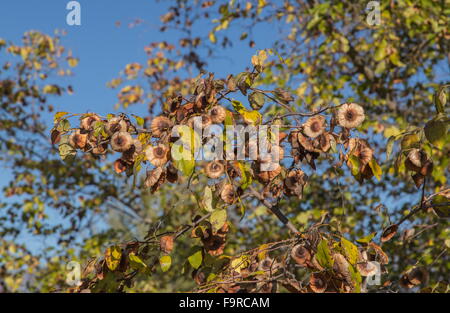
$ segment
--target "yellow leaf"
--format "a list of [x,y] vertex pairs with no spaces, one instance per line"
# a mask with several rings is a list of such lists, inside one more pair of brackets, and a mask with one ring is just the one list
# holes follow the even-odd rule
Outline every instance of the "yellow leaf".
[[105,255],[105,260],[108,267],[111,271],[113,271],[117,268],[120,263],[121,258],[122,254],[121,248],[118,246],[112,246],[107,248]]
[[373,157],[369,163],[370,168],[371,168],[373,173],[375,177],[379,180],[381,179],[382,171],[381,167],[378,164],[374,158]]
[[76,67],[78,63],[78,59],[73,57],[68,57],[67,60],[70,67]]
[[209,39],[212,43],[216,43],[216,37],[214,32],[212,30],[209,34]]
[[168,255],[164,255],[166,256],[162,256],[159,261],[160,261],[161,268],[163,272],[167,272],[170,269],[172,261],[170,256]]

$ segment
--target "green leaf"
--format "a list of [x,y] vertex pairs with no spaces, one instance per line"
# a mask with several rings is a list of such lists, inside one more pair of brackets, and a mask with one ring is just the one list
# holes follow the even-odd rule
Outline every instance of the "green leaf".
[[106,136],[104,137],[107,137],[107,134],[106,133],[104,129],[104,125],[102,121],[96,121],[93,128],[94,130],[94,136],[96,137],[100,135],[101,133],[102,135],[105,134]]
[[160,263],[161,268],[163,272],[167,272],[170,269],[172,262],[171,256],[167,255],[165,255],[161,257],[159,261]]
[[262,120],[262,116],[258,111],[254,110],[252,111],[242,111],[240,112],[243,117],[244,121],[248,124],[253,125],[261,124]]
[[247,255],[243,255],[238,258],[233,259],[230,264],[231,268],[233,268],[233,270],[239,273],[240,273],[242,269],[246,268],[249,264],[249,258]]
[[254,91],[250,94],[249,94],[248,98],[250,105],[254,110],[258,110],[262,108],[264,105],[265,101],[265,97],[263,93]]
[[232,112],[231,112],[227,110],[226,109],[226,114],[224,122],[225,126],[229,125],[233,125],[234,124],[233,120],[233,116]]
[[363,244],[367,244],[375,237],[377,233],[375,232],[372,233],[364,237],[360,238],[356,240],[357,242]]
[[389,58],[392,63],[393,64],[398,67],[404,67],[405,65],[404,63],[400,61],[399,55],[396,51],[396,53],[392,53],[389,57]]
[[395,140],[395,136],[390,136],[392,137],[389,137],[386,147],[386,160],[389,160],[391,153],[392,153],[393,147]]
[[239,113],[246,110],[244,106],[240,101],[236,100],[232,100],[232,105],[235,111]]
[[135,116],[136,122],[139,125],[137,126],[143,127],[144,123],[145,122],[143,118],[133,114],[134,118]]
[[386,62],[387,61],[383,60],[379,62],[378,63],[375,69],[375,74],[380,75],[385,71],[386,67]]
[[437,113],[445,113],[445,108],[447,100],[446,88],[442,87],[441,86],[437,92],[436,91],[435,98],[435,105]]
[[212,206],[213,197],[211,188],[208,185],[205,189],[202,201],[203,206],[206,211],[211,212],[214,210]]
[[185,125],[178,127],[178,129],[180,135],[180,139],[175,142],[172,146],[171,151],[172,159],[175,167],[179,170],[186,176],[190,176],[194,172],[195,166],[195,159],[194,155],[196,150],[200,143],[200,138],[198,134],[191,128]]
[[214,233],[221,229],[223,227],[227,220],[227,213],[226,209],[218,209],[220,210],[215,210],[211,215],[209,219],[212,226],[212,229]]
[[372,158],[369,163],[370,168],[371,168],[373,173],[375,177],[379,180],[381,179],[382,171],[381,167],[378,165],[377,161],[373,158]]
[[425,136],[430,143],[437,147],[442,148],[445,144],[447,132],[447,123],[441,119],[441,116],[438,116],[438,117],[431,120],[426,124],[424,130]]
[[345,255],[351,264],[354,265],[357,263],[358,257],[358,250],[357,246],[343,237],[341,237],[341,246],[343,250]]
[[203,259],[202,251],[200,250],[199,250],[187,258],[190,264],[194,269],[198,269],[201,266]]
[[66,119],[64,119],[60,121],[56,129],[61,132],[65,132],[69,131],[71,127],[70,122]]
[[327,240],[326,239],[322,239],[318,245],[317,248],[317,252],[315,256],[318,262],[322,267],[327,268],[332,268],[334,260],[333,259],[331,255],[330,249],[329,249]]
[[359,174],[360,170],[360,161],[356,156],[352,155],[350,155],[349,160],[351,164],[351,172],[353,176],[357,176]]
[[54,118],[54,122],[56,122],[62,117],[70,113],[66,112],[57,112],[56,114],[55,112]]
[[56,85],[45,85],[42,91],[45,94],[55,94],[60,95],[61,93],[61,92],[60,88]]
[[108,247],[105,254],[105,260],[108,268],[112,271],[113,271],[117,268],[120,263],[121,258],[122,254],[121,248],[119,246],[115,245],[115,246]]
[[144,272],[148,271],[148,267],[147,266],[140,257],[132,253],[129,254],[129,259],[131,268]]
[[246,72],[240,72],[236,77],[236,84],[239,89],[244,96],[247,95],[247,91],[250,87],[252,83],[250,76],[250,73]]
[[195,168],[195,161],[193,156],[191,152],[184,147],[183,144],[179,144],[175,143],[172,147],[172,154],[174,150],[175,148],[177,152],[178,152],[183,156],[179,159],[173,159],[173,163],[175,167],[179,170],[186,176],[190,176],[193,172]]
[[241,184],[240,186],[242,190],[244,190],[248,188],[248,187],[252,182],[252,175],[248,167],[241,162],[237,162],[240,171],[241,177],[241,181],[240,179]]
[[449,218],[450,216],[450,205],[446,205],[449,201],[449,199],[441,195],[439,195],[434,197],[432,201],[433,207],[434,212],[441,218]]
[[378,62],[382,60],[386,57],[387,49],[387,44],[386,40],[382,40],[380,44],[378,46],[375,52],[374,56],[374,60]]
[[66,136],[62,136],[58,147],[60,156],[63,161],[69,161],[73,160],[77,152],[69,143],[69,135],[64,135]]
[[350,272],[352,280],[354,283],[354,290],[352,290],[356,293],[360,293],[361,292],[361,288],[362,278],[360,273],[351,265],[348,268]]

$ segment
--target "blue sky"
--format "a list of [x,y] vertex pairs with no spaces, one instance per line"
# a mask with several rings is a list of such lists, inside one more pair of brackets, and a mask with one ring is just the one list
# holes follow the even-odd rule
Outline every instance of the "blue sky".
[[[51,102],[57,111],[66,111],[76,113],[92,111],[105,115],[112,112],[117,99],[117,91],[107,87],[106,83],[117,76],[126,64],[133,62],[145,62],[146,58],[144,47],[152,42],[165,40],[175,44],[178,40],[178,34],[173,32],[159,33],[160,21],[159,17],[166,12],[172,1],[135,0],[131,1],[119,0],[81,0],[81,26],[68,26],[65,19],[69,12],[65,7],[70,0],[2,0],[0,4],[0,38],[19,43],[23,34],[30,30],[36,30],[52,35],[56,29],[65,30],[68,34],[62,38],[62,44],[80,59],[72,77],[63,78],[63,82],[72,85],[75,91],[73,95],[53,98]],[[247,43],[236,42],[232,49],[227,49],[223,56],[210,61],[206,70],[216,72],[216,77],[225,77],[230,73],[239,73],[249,66],[251,57],[257,50],[270,47],[278,34],[273,25],[268,26],[262,25],[255,34],[256,47],[250,48]],[[22,240],[26,240],[34,249],[39,249],[41,239],[26,235]],[[0,180],[0,189],[10,181],[10,176],[4,170]],[[143,114],[146,110],[145,105],[131,107],[128,112]],[[127,26],[136,19],[142,19],[144,23],[132,28]],[[239,37],[240,33],[232,29],[226,30],[230,35]],[[50,129],[52,125],[52,116],[45,116]],[[56,214],[49,213],[56,223],[61,222]],[[121,22],[121,27],[116,26],[116,22]],[[196,27],[202,27],[202,21]]]
[[[117,76],[127,63],[136,62],[142,62],[146,60],[143,48],[151,42],[166,40],[173,43],[177,43],[178,35],[172,32],[160,33],[158,28],[161,24],[159,18],[166,10],[171,1],[154,1],[150,0],[116,1],[99,0],[79,1],[81,5],[81,26],[70,26],[66,24],[67,7],[68,0],[16,0],[14,1],[0,1],[0,37],[10,40],[19,41],[24,32],[32,29],[52,34],[55,29],[66,30],[67,34],[63,39],[63,45],[73,51],[74,56],[80,57],[80,64],[75,68],[73,77],[67,79],[73,86],[76,94],[58,99],[56,105],[57,109],[82,112],[94,110],[100,113],[109,113],[117,101],[116,96],[117,91],[106,87],[107,82]],[[208,70],[215,72],[218,77],[225,76],[230,73],[243,71],[250,63],[250,59],[257,49],[266,48],[270,46],[277,34],[274,27],[264,27],[263,31],[258,35],[265,39],[256,41],[265,46],[251,48],[245,43],[237,43],[233,49],[227,50],[227,57],[215,59],[209,66]],[[143,19],[145,23],[130,29],[127,24],[138,18]],[[116,27],[115,22],[121,22],[121,27]],[[132,107],[133,113],[138,108]]]
[[[81,8],[81,26],[70,26],[66,24],[66,6],[69,0],[2,0],[0,4],[0,38],[19,42],[25,31],[36,30],[51,34],[57,29],[66,30],[67,34],[61,42],[65,47],[72,50],[74,56],[80,59],[79,65],[74,69],[74,76],[63,80],[74,87],[75,93],[54,99],[53,103],[58,111],[67,111],[77,113],[92,111],[105,115],[113,111],[117,92],[107,87],[106,83],[117,76],[126,64],[133,62],[145,62],[146,58],[144,47],[152,42],[165,40],[171,43],[177,43],[179,34],[171,32],[159,33],[160,17],[174,1],[130,0],[80,0]],[[270,47],[279,34],[277,28],[272,24],[261,25],[253,32],[256,46],[252,48],[246,42],[235,41],[234,46],[224,51],[222,56],[209,61],[207,70],[215,72],[217,77],[224,77],[230,73],[239,73],[249,66],[251,57],[257,50]],[[131,107],[127,113],[143,114],[146,109],[145,105]],[[4,172],[0,179],[0,189],[11,179]],[[143,24],[129,29],[128,24],[137,19],[143,19]],[[225,31],[233,37],[237,37],[241,34],[233,28]],[[52,117],[47,115],[49,129],[52,124]],[[197,27],[205,26],[206,21],[198,23]],[[205,29],[211,29],[211,24],[201,32],[205,34]],[[446,73],[439,75],[439,79],[443,79]],[[115,22],[121,22],[121,26],[117,27]]]

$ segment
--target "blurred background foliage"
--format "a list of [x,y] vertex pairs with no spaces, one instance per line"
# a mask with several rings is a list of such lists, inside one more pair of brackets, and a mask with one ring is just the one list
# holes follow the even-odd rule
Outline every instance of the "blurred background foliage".
[[[361,1],[341,1],[334,3],[319,0],[291,1],[190,1],[174,0],[168,12],[161,17],[161,31],[176,30],[184,37],[177,42],[155,42],[145,47],[148,58],[146,64],[132,63],[107,84],[119,92],[115,109],[148,105],[147,121],[167,107],[167,98],[176,94],[187,95],[192,82],[201,71],[207,71],[213,57],[226,55],[238,40],[254,45],[253,32],[260,23],[271,24],[280,30],[274,45],[267,48],[271,55],[254,87],[283,88],[295,96],[294,111],[309,112],[324,106],[353,101],[363,105],[367,116],[359,131],[361,138],[369,139],[382,170],[381,180],[371,179],[360,185],[346,168],[334,168],[327,162],[319,162],[317,172],[308,172],[310,179],[302,200],[283,199],[279,206],[301,231],[318,222],[326,212],[330,227],[353,241],[377,231],[376,243],[385,227],[404,218],[421,199],[421,194],[402,162],[404,150],[420,144],[433,160],[434,169],[425,189],[426,196],[448,188],[450,147],[446,124],[444,139],[431,144],[423,130],[426,124],[440,113],[448,124],[448,106],[439,108],[439,87],[450,82],[450,1],[415,0],[381,1],[381,25],[368,25],[366,3]],[[45,291],[66,290],[66,263],[73,260],[86,264],[90,260],[101,257],[108,245],[143,239],[147,234],[157,231],[176,231],[202,212],[194,196],[202,197],[206,181],[193,181],[194,195],[183,185],[165,185],[156,193],[132,187],[132,181],[114,172],[111,159],[108,155],[102,160],[89,155],[81,155],[67,162],[59,160],[58,150],[49,140],[49,125],[44,122],[42,114],[54,111],[47,99],[56,100],[73,89],[70,85],[60,85],[63,77],[76,73],[77,58],[61,44],[60,32],[52,36],[30,31],[21,40],[0,40],[0,163],[12,170],[12,177],[0,200],[0,291]],[[450,236],[447,218],[438,216],[431,210],[425,210],[401,223],[397,236],[381,246],[391,260],[382,279],[392,291],[403,290],[396,283],[404,271],[415,265],[425,266],[430,274],[430,287],[441,281],[448,283]],[[224,254],[231,255],[274,241],[288,239],[290,235],[256,200],[246,200],[246,214],[242,221],[233,217]],[[127,291],[187,291],[195,287],[187,260],[197,240],[185,235],[176,242],[170,270],[139,274]],[[48,248],[38,254],[30,252],[25,245],[15,244],[15,237],[24,232],[51,242]],[[268,101],[261,110],[264,116],[286,113],[284,108]],[[236,30],[242,35],[231,37],[229,29]],[[221,78],[234,73],[215,73]]]

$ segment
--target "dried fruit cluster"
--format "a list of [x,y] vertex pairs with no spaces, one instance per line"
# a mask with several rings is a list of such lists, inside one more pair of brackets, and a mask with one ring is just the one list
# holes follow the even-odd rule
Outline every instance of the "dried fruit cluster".
[[[341,144],[349,150],[345,155],[341,153],[341,162],[345,161],[359,181],[371,178],[379,167],[374,158],[372,149],[366,140],[350,137],[350,129],[357,127],[364,121],[364,109],[356,103],[345,103],[337,108],[336,114],[331,117],[328,126],[326,116],[321,114],[307,114],[311,116],[301,125],[282,125],[296,129],[288,133],[280,132],[277,138],[264,142],[266,154],[261,154],[261,142],[247,139],[243,143],[243,147],[235,145],[231,158],[228,152],[204,165],[203,171],[209,179],[221,180],[217,185],[218,196],[227,204],[233,204],[242,192],[243,179],[247,184],[255,179],[264,185],[264,194],[276,197],[283,195],[301,197],[308,178],[299,165],[304,159],[315,170],[315,161],[321,153],[335,152],[336,144]],[[153,168],[147,171],[144,186],[154,191],[167,181],[173,183],[177,182],[179,169],[186,175],[185,165],[173,159],[172,149],[177,138],[171,133],[176,126],[184,126],[199,132],[198,137],[201,145],[211,138],[211,134],[201,131],[212,125],[224,128],[229,125],[257,125],[262,121],[248,120],[248,116],[239,109],[233,113],[217,102],[233,90],[227,89],[210,75],[208,79],[201,80],[195,88],[192,98],[184,102],[184,98],[180,96],[168,100],[169,110],[151,120],[148,130],[134,125],[126,115],[110,116],[102,120],[97,114],[88,114],[82,116],[79,128],[72,130],[69,139],[69,144],[72,148],[98,155],[105,154],[109,144],[113,151],[122,153],[121,157],[115,161],[114,168],[117,173],[127,172],[128,175],[136,174],[136,170],[142,162],[151,164]],[[289,167],[283,167],[282,160],[286,158],[285,148],[289,151],[295,162]],[[245,156],[252,164],[248,166],[236,160],[240,148],[244,150]],[[194,171],[196,164],[191,164],[190,174]],[[340,132],[335,132],[336,126],[340,126]],[[269,125],[274,129],[276,122]],[[284,147],[286,137],[288,148]]]
[[[144,123],[142,118],[136,117],[136,125],[125,115],[102,117],[92,113],[81,116],[79,128],[71,129],[68,125],[66,113],[58,113],[52,135],[53,142],[59,141],[73,149],[97,156],[105,154],[109,149],[122,154],[114,163],[115,172],[137,175],[143,163],[148,165],[143,186],[154,192],[167,182],[172,183],[180,182],[180,172],[190,180],[194,174],[204,174],[213,185],[209,190],[215,190],[215,201],[220,199],[225,207],[236,203],[254,180],[262,184],[261,199],[278,198],[284,196],[301,198],[309,177],[302,169],[302,161],[306,161],[312,169],[316,169],[315,161],[321,154],[336,153],[338,143],[347,152],[340,152],[340,164],[346,163],[357,180],[361,182],[379,174],[379,167],[375,159],[373,150],[366,140],[351,137],[351,130],[361,125],[365,118],[363,107],[355,103],[346,103],[311,113],[293,113],[264,122],[258,110],[249,111],[238,101],[228,98],[229,94],[238,91],[245,95],[250,86],[247,79],[252,79],[253,72],[240,77],[229,76],[227,80],[215,80],[212,74],[196,82],[191,96],[175,96],[167,100],[162,114]],[[304,267],[312,271],[309,289],[318,292],[331,290],[350,291],[355,288],[355,275],[368,275],[374,270],[371,261],[383,259],[382,265],[387,263],[387,258],[380,248],[372,243],[349,259],[344,249],[329,252],[328,242],[320,236],[320,243],[310,238],[301,240],[288,254],[298,267]],[[267,136],[270,140],[262,141],[247,138],[243,141],[225,141],[231,147],[213,160],[197,162],[194,157],[194,144],[205,144],[216,135],[206,130],[213,125],[220,128],[225,136],[227,126],[268,126]],[[200,255],[218,256],[223,253],[229,228],[226,212],[218,212],[211,208],[220,218],[194,222],[191,233],[193,238],[199,238],[203,246]],[[274,291],[277,287],[277,280],[272,278],[286,267],[285,261],[266,258],[255,260],[251,258],[243,261],[244,265],[238,266],[238,274],[244,279],[259,270],[265,273],[270,272],[269,279],[258,281],[252,288],[259,291]],[[287,92],[278,89],[271,92],[274,97],[254,89],[248,98],[254,108],[261,108],[261,98],[268,97],[282,106],[294,100]],[[173,241],[179,234],[161,237],[160,252],[169,255],[173,248]],[[128,253],[127,262],[139,270],[138,257],[146,254],[133,246],[132,256]],[[195,261],[194,280],[203,285],[206,275]],[[174,149],[181,149],[188,157],[174,158]],[[117,270],[105,263],[101,266],[104,272]],[[194,140],[177,146],[179,140],[187,137]],[[247,161],[236,158],[242,151]],[[235,111],[228,110],[225,101],[230,103]],[[296,117],[308,117],[302,124]],[[275,131],[278,126],[285,130],[279,132]],[[292,164],[286,164],[289,157],[293,160]],[[295,116],[295,123],[287,118]],[[296,285],[291,278],[290,287]],[[234,289],[234,282],[227,291]],[[62,141],[61,135],[69,138]],[[306,290],[300,286],[297,291]],[[124,266],[124,273],[129,265]],[[325,249],[329,254],[323,255]]]

